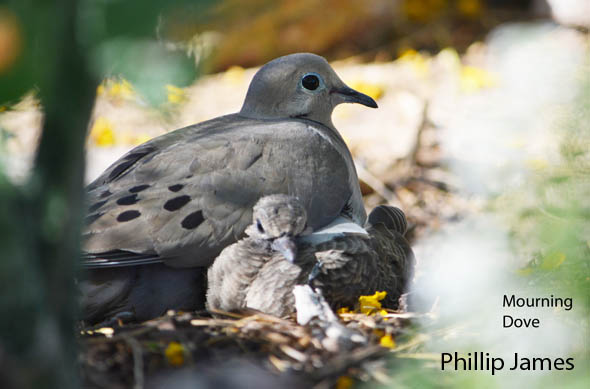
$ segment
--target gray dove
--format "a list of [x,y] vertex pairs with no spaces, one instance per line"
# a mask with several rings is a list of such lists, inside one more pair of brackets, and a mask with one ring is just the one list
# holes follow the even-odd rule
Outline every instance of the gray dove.
[[394,309],[398,307],[398,301],[412,275],[414,264],[414,255],[408,243],[403,236],[406,228],[405,214],[395,207],[379,206],[370,214],[366,232],[357,226],[352,232],[321,232],[309,234],[305,207],[295,197],[283,195],[273,195],[262,198],[254,208],[253,222],[246,230],[248,237],[224,249],[208,271],[207,308],[229,311],[249,308],[282,317],[294,311],[294,297],[292,292],[295,285],[308,283],[315,288],[320,288],[324,297],[333,309],[356,306],[359,296],[372,294],[376,291],[387,291],[387,296],[382,302],[385,307]]
[[[159,263],[172,268],[208,267],[223,248],[241,238],[252,217],[252,207],[263,196],[280,192],[298,197],[306,212],[309,226],[318,229],[343,216],[362,226],[366,218],[356,172],[350,152],[330,119],[332,111],[339,103],[359,103],[376,109],[377,105],[373,99],[346,86],[323,58],[313,54],[301,53],[281,57],[266,64],[256,73],[250,85],[241,111],[177,130],[148,141],[125,154],[87,187],[88,210],[82,235],[83,267],[93,269],[81,285],[82,310],[95,320],[101,320],[106,315],[121,314],[144,317],[183,305],[186,309],[203,306],[204,295],[187,297],[173,285],[176,276],[182,285],[190,273],[166,271],[166,277],[158,277],[153,269],[144,266]],[[155,293],[164,293],[147,313],[129,302],[129,292],[147,283]],[[123,284],[120,288],[105,286],[107,282]],[[133,280],[144,279],[149,280],[142,284]],[[151,273],[142,278],[143,271]]]

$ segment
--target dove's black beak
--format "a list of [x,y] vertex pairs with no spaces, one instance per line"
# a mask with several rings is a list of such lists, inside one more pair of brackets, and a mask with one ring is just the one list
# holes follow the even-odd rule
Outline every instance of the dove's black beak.
[[373,108],[378,108],[378,106],[374,99],[369,96],[359,92],[347,86],[336,88],[331,90],[331,94],[337,94],[342,98],[342,102],[351,103],[357,103]]
[[274,240],[271,246],[273,250],[280,252],[291,264],[295,261],[297,254],[297,247],[292,237],[284,236]]

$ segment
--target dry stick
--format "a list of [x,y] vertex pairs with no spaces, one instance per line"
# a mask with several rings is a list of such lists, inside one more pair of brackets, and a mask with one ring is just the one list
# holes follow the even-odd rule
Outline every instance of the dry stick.
[[367,184],[379,195],[391,205],[400,206],[401,204],[400,200],[396,193],[391,190],[379,179],[375,176],[367,169],[360,163],[356,161],[355,165],[359,178]]
[[143,364],[143,356],[141,346],[139,342],[136,339],[129,336],[123,336],[122,339],[128,344],[132,351],[133,359],[134,385],[134,389],[143,389],[144,385]]
[[344,353],[335,358],[321,369],[311,374],[313,378],[318,380],[330,377],[338,376],[344,373],[348,368],[368,359],[384,355],[389,353],[389,350],[379,345],[363,347],[348,353]]
[[99,337],[85,338],[83,337],[79,339],[87,344],[91,344],[108,343],[117,342],[122,340],[124,341],[128,338],[134,338],[143,335],[158,329],[154,326],[142,326],[135,330],[130,331],[122,334],[116,334],[111,337]]
[[417,155],[422,145],[422,140],[421,140],[423,132],[427,126],[432,124],[428,118],[428,100],[426,100],[423,108],[422,115],[422,119],[417,131],[416,140],[412,149],[410,153],[410,158],[409,158],[411,165],[417,165]]

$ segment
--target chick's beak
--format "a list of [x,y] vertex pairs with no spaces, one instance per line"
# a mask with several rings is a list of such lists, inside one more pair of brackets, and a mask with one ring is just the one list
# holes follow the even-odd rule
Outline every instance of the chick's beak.
[[284,236],[274,240],[271,246],[273,250],[280,252],[291,264],[295,261],[297,254],[297,247],[292,237]]
[[374,99],[369,96],[359,92],[345,85],[344,86],[332,89],[331,94],[337,95],[342,102],[347,103],[357,103],[373,108],[378,108],[378,106]]

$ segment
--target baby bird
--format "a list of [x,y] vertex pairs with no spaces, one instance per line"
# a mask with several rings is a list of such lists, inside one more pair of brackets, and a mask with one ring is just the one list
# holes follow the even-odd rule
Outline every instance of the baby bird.
[[403,293],[412,273],[414,258],[411,248],[403,236],[406,226],[405,216],[398,208],[383,206],[377,207],[370,215],[366,231],[355,224],[342,219],[313,234],[307,226],[306,211],[297,198],[285,195],[271,195],[261,199],[253,208],[253,222],[246,230],[248,237],[224,249],[208,271],[207,308],[229,311],[246,308],[254,309],[277,316],[285,316],[295,311],[293,292],[294,285],[308,283],[315,288],[320,288],[324,296],[333,309],[356,304],[360,295],[373,294],[376,290],[388,292],[383,304],[387,308],[397,308],[399,296]]

